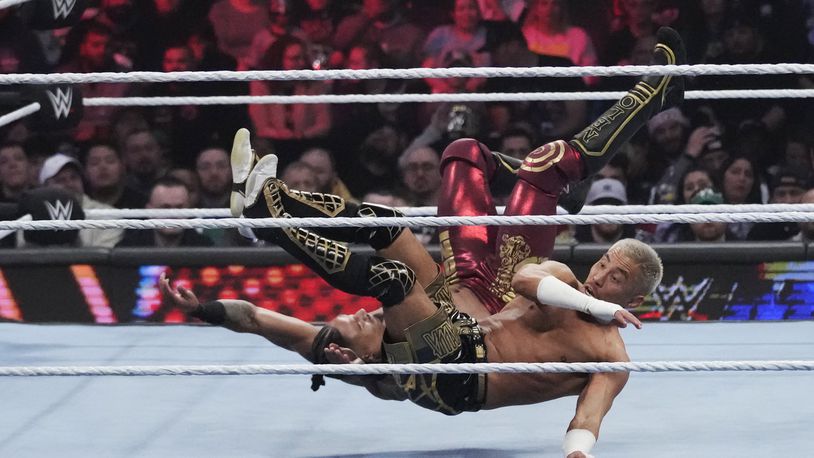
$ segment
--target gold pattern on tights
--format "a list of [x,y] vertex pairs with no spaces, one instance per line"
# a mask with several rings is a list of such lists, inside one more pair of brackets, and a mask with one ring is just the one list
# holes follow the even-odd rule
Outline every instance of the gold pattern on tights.
[[444,230],[439,232],[439,240],[441,252],[441,256],[443,267],[446,277],[446,281],[448,285],[455,285],[460,280],[457,274],[457,269],[453,250],[451,244],[449,230]]
[[429,348],[431,348],[434,354],[439,360],[446,357],[459,349],[461,345],[460,339],[451,321],[448,320],[441,323],[437,326],[429,331],[422,334],[421,337]]
[[[464,335],[474,351],[475,362],[487,362],[486,348],[477,321],[452,306],[447,310],[444,304],[435,300],[440,297],[449,297],[441,300],[450,304],[452,300],[445,285],[437,279],[430,284],[441,287],[435,288],[427,288],[427,292],[439,308],[436,313],[406,330],[408,343],[384,344],[388,362],[393,363],[409,363],[420,362],[424,363],[465,362],[460,359],[462,339]],[[438,388],[439,374],[423,374],[419,375],[394,375],[396,381],[408,395],[410,400],[425,408],[450,414],[456,414],[461,412],[447,403]],[[486,374],[478,374],[469,379],[467,383],[476,383],[474,397],[470,402],[478,406],[484,402],[486,393]],[[433,356],[421,351],[415,351],[421,348],[430,348]],[[450,383],[449,376],[442,376],[442,383]],[[438,356],[446,351],[451,352],[445,357]],[[423,354],[424,358],[418,359],[417,353]],[[459,380],[451,383],[462,383]]]
[[448,316],[452,317],[453,312],[457,311],[454,305],[452,295],[444,272],[439,272],[435,279],[427,286],[425,287],[425,291],[430,300],[439,308],[443,309]]
[[539,258],[531,257],[531,248],[528,244],[523,236],[519,235],[511,236],[504,234],[502,238],[499,253],[500,266],[497,271],[496,277],[489,288],[492,293],[502,301],[506,303],[514,299],[516,294],[511,286],[511,282],[514,274],[519,266],[527,263],[536,261]]
[[532,151],[524,160],[521,169],[530,172],[541,172],[546,170],[558,163],[563,157],[566,150],[566,144],[562,139],[554,142],[546,144]]

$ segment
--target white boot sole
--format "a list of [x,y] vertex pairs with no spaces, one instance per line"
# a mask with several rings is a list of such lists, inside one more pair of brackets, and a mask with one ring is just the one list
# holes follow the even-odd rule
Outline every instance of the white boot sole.
[[230,197],[230,211],[233,217],[240,217],[245,207],[245,184],[252,169],[254,156],[250,142],[250,133],[246,128],[241,128],[236,133],[234,137],[230,160],[231,160],[232,176],[233,183],[238,185],[240,189],[232,191]]

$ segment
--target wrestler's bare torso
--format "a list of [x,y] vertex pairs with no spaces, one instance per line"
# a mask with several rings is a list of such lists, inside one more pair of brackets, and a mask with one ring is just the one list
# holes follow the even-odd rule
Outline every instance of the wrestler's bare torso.
[[[628,361],[624,343],[616,326],[601,325],[589,316],[573,311],[547,306],[542,306],[522,297],[517,297],[509,303],[497,314],[478,317],[479,324],[484,333],[489,362],[579,362],[602,361]],[[514,405],[538,403],[566,396],[579,394],[589,380],[588,374],[512,374],[490,373],[488,377],[485,409]],[[470,302],[475,296],[465,288],[455,288],[453,294],[457,305],[461,311],[477,309],[477,305]]]

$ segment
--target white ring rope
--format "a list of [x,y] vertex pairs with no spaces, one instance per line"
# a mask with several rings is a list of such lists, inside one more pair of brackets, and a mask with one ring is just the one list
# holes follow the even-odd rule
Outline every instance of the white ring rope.
[[[96,97],[83,99],[83,104],[88,107],[109,106],[134,106],[138,107],[159,106],[181,106],[192,105],[201,106],[263,104],[340,104],[363,103],[490,102],[500,101],[515,102],[542,101],[597,100],[615,100],[624,96],[626,92],[616,91],[612,92],[551,92],[529,93],[474,93],[452,94],[342,94],[302,95],[282,96],[278,95],[256,96],[198,96],[176,97]],[[685,95],[686,100],[715,99],[766,99],[789,98],[814,98],[814,89],[773,89],[771,90],[724,90],[688,91]],[[0,117],[0,127],[4,126],[40,110],[40,104],[35,102],[6,115]]]
[[316,365],[305,364],[289,365],[240,365],[154,366],[71,366],[58,367],[40,366],[15,366],[0,367],[0,376],[22,377],[37,376],[202,376],[225,375],[309,375],[313,374],[334,375],[423,374],[433,373],[448,374],[515,373],[586,373],[609,372],[671,372],[736,371],[814,371],[814,361],[656,361],[649,362],[542,363],[505,363],[413,364],[338,364]]
[[701,223],[710,222],[735,223],[746,222],[814,222],[814,213],[802,212],[769,213],[761,212],[732,214],[710,213],[686,214],[635,214],[613,215],[544,215],[522,216],[486,216],[408,217],[355,218],[347,217],[325,218],[275,218],[171,219],[133,220],[67,220],[0,221],[0,230],[62,230],[85,229],[112,229],[116,228],[141,229],[178,228],[185,229],[220,229],[244,227],[255,228],[281,228],[358,227],[384,227],[391,226],[415,228],[426,227],[471,226],[564,225],[603,224]]
[[563,77],[608,76],[669,75],[678,76],[727,75],[761,75],[806,74],[814,73],[814,64],[781,63],[777,64],[705,64],[670,66],[650,65],[562,67],[481,67],[388,69],[373,69],[351,70],[347,69],[321,70],[192,71],[184,72],[102,72],[96,73],[8,74],[0,75],[0,84],[74,84],[108,82],[113,83],[145,83],[212,81],[285,81],[353,79],[398,79],[495,77]]
[[10,8],[10,7],[21,4],[25,3],[32,0],[0,0],[0,9]]
[[[89,107],[102,106],[163,106],[208,105],[277,104],[336,104],[369,103],[486,102],[506,101],[511,102],[545,101],[596,100],[616,100],[624,96],[627,92],[615,91],[596,92],[483,93],[435,94],[328,94],[318,95],[212,96],[158,97],[103,97],[87,98],[83,100],[84,105]],[[748,89],[746,90],[716,90],[688,91],[685,95],[686,100],[715,99],[766,99],[789,98],[814,98],[814,89]]]
[[707,205],[692,204],[672,205],[626,205],[622,206],[606,205],[585,205],[579,214],[588,214],[592,215],[609,214],[679,214],[688,213],[692,214],[699,213],[748,213],[759,212],[772,213],[795,212],[814,212],[814,204],[729,204]]
[[41,105],[37,102],[33,102],[0,117],[0,127],[10,124],[27,116],[33,114],[37,112],[41,109]]
[[[602,205],[587,205],[580,211],[580,215],[653,214],[740,213],[763,212],[770,213],[793,212],[814,212],[814,204],[747,204],[733,205],[729,204],[715,205],[690,205],[630,205],[624,206]],[[232,217],[228,208],[193,208],[191,209],[91,209],[84,211],[87,219],[170,218],[223,218]],[[431,206],[424,207],[396,207],[407,216],[437,216],[437,207]],[[502,215],[506,207],[496,207],[497,214]]]

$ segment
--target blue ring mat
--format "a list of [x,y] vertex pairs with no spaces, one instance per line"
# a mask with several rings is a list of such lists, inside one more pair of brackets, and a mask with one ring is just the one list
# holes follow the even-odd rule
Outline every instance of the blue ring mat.
[[[209,376],[199,377],[0,377],[0,456],[19,457],[199,457],[320,457],[490,457],[561,456],[561,440],[574,411],[575,396],[532,406],[512,407],[448,417],[409,404],[375,399],[364,390],[332,380],[314,394],[307,376]],[[797,456],[814,445],[811,423],[814,418],[814,374],[808,372],[683,373],[634,374],[603,423],[600,440],[592,453],[598,457]],[[278,348],[259,337],[206,326],[108,326],[0,324],[0,366],[59,365],[283,364],[304,362],[296,355]],[[622,330],[633,361],[814,359],[814,322],[647,323],[642,331]]]

